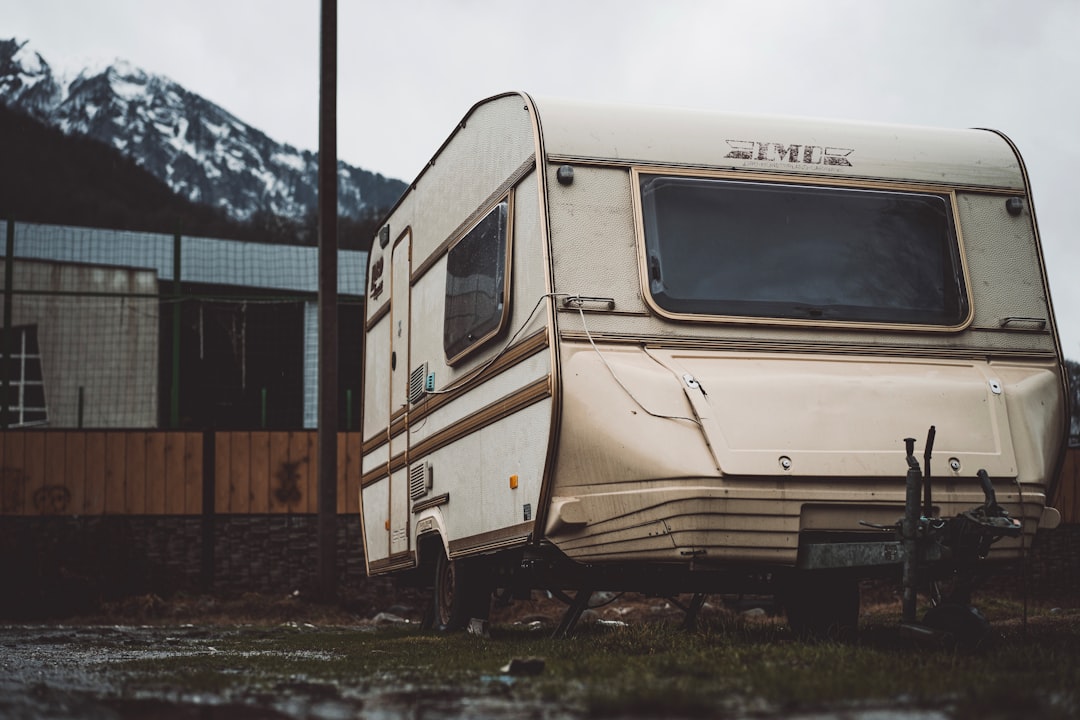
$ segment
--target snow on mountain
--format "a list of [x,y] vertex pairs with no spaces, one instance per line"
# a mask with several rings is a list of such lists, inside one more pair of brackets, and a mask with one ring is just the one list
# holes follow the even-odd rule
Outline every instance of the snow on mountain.
[[[69,81],[55,74],[47,61],[24,41],[0,40],[0,102],[70,134],[87,135],[119,150],[168,184],[178,194],[190,200],[219,207],[238,220],[246,220],[259,211],[300,219],[316,210],[317,154],[277,142],[220,107],[163,76],[151,74],[124,61],[82,70]],[[339,214],[356,218],[393,204],[407,186],[403,182],[338,162]]]
[[26,47],[26,43],[18,44],[14,40],[8,41],[0,40],[0,96],[6,104],[15,104],[29,114],[39,115],[63,100],[63,90],[53,77],[50,67],[40,54]]

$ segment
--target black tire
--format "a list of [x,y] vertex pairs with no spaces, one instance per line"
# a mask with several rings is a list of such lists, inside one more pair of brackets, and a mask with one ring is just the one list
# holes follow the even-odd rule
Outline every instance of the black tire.
[[441,552],[435,566],[434,595],[432,606],[432,628],[441,632],[455,631],[464,629],[472,618],[486,620],[490,617],[491,599],[491,588],[485,577],[482,564],[476,560],[462,559],[450,560]]
[[848,641],[854,639],[857,632],[860,601],[858,581],[852,578],[810,573],[799,573],[791,578],[784,589],[783,600],[789,627],[797,634],[808,639]]
[[922,623],[939,633],[945,645],[967,649],[975,649],[987,642],[991,636],[991,627],[984,615],[974,606],[955,603],[945,603],[927,610]]

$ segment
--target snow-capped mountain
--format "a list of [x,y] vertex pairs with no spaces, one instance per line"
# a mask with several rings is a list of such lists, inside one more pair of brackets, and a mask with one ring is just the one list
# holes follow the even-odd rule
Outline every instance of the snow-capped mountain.
[[[55,75],[48,62],[25,42],[0,39],[0,102],[71,134],[83,134],[117,148],[188,200],[222,208],[235,219],[246,220],[261,211],[300,220],[316,207],[317,153],[279,143],[219,107],[163,76],[151,74],[120,60],[101,69],[85,69],[71,80]],[[360,217],[393,204],[407,186],[403,182],[338,162],[339,212],[344,217]]]

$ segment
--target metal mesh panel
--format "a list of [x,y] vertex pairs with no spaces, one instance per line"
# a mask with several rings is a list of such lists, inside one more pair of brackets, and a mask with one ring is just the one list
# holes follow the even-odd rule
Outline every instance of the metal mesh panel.
[[[2,247],[4,328],[0,343],[4,406],[2,427],[19,427],[43,394],[45,412],[29,415],[36,425],[59,428],[170,427],[201,429],[312,428],[316,412],[317,315],[312,311],[317,296],[318,256],[316,248],[0,221],[7,237]],[[359,419],[361,316],[366,252],[339,251],[340,415],[342,429],[350,429]],[[37,355],[17,350],[31,335],[37,344]]]

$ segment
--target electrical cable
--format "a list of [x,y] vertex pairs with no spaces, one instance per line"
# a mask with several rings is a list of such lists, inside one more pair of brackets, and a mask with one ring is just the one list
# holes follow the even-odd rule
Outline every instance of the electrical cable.
[[[644,406],[623,383],[617,375],[597,346],[586,324],[584,313],[583,309],[579,305],[578,310],[581,317],[583,329],[592,347],[617,384],[626,394],[642,411],[651,416],[659,419],[682,420],[688,421],[700,427],[701,423],[698,419],[689,417],[665,415],[653,412]],[[646,355],[658,363],[658,361],[646,352]]]
[[[680,416],[665,415],[651,411],[641,403],[620,379],[596,344],[594,339],[587,326],[583,308],[579,305],[577,309],[581,318],[583,330],[592,348],[616,383],[633,402],[644,412],[649,415],[660,419],[681,420],[688,421],[700,426],[700,421],[695,418]],[[580,296],[569,293],[545,293],[540,296],[526,319],[519,328],[507,341],[501,349],[486,362],[476,369],[470,372],[470,376],[477,376],[489,367],[506,352],[524,330],[531,323],[544,299],[565,297],[570,298]],[[425,391],[425,398],[430,395],[447,394],[459,390],[459,385],[454,385],[442,390]],[[649,354],[650,359],[656,360]]]

